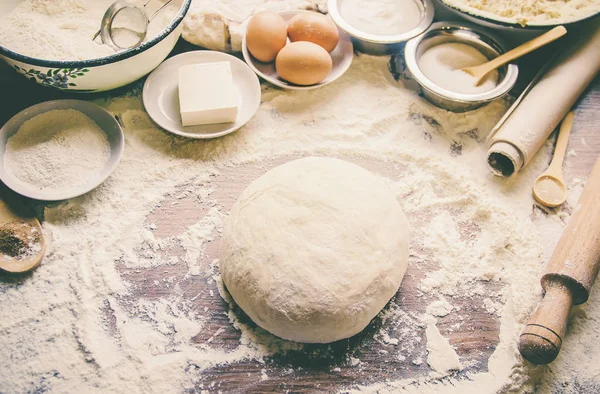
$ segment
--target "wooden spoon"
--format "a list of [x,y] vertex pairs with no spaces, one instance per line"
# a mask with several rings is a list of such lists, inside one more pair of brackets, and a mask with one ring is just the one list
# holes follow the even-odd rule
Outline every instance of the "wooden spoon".
[[563,26],[558,26],[545,33],[523,44],[518,46],[507,52],[485,63],[475,66],[462,68],[461,70],[469,74],[477,79],[475,86],[479,86],[488,73],[510,62],[543,46],[556,40],[566,34],[568,30]]
[[[4,202],[0,200],[0,269],[12,273],[23,273],[38,267],[45,253],[46,246],[41,226],[38,220],[34,217],[21,217],[14,213]],[[9,255],[14,253],[18,255],[15,258]]]
[[553,159],[547,170],[538,177],[534,183],[533,190],[533,195],[537,202],[548,207],[554,208],[564,203],[567,197],[567,189],[563,180],[562,167],[571,131],[574,118],[574,114],[571,110],[563,120],[560,129],[556,145]]

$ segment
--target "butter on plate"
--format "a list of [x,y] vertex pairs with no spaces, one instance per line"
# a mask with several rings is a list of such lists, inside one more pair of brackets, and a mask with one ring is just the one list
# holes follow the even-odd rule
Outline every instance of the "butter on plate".
[[239,91],[233,81],[230,62],[218,62],[186,65],[179,68],[178,77],[180,111],[183,126],[201,125],[232,122],[236,122],[240,101]]

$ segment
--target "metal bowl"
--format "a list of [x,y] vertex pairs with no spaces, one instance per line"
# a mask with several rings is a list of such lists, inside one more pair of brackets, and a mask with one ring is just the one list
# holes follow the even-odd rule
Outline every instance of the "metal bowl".
[[339,8],[340,3],[345,0],[328,0],[328,11],[334,22],[352,38],[356,50],[365,53],[373,55],[388,55],[400,51],[405,43],[412,38],[417,36],[422,33],[431,25],[434,15],[434,8],[431,0],[415,0],[421,8],[421,20],[419,24],[411,30],[401,34],[395,35],[380,35],[367,33],[360,30],[347,23],[340,13]]
[[[193,0],[175,0],[174,4],[179,6],[179,10],[167,28],[156,37],[136,47],[122,51],[106,57],[96,59],[67,61],[46,60],[23,55],[0,45],[0,59],[6,61],[12,68],[26,77],[43,85],[61,90],[81,92],[92,92],[105,91],[126,85],[143,77],[159,65],[168,55],[174,47],[180,37],[183,26],[182,22]],[[7,13],[16,7],[22,0],[0,1],[0,15]]]
[[452,42],[464,43],[472,46],[477,49],[489,59],[496,57],[505,52],[506,48],[500,39],[489,33],[485,32],[481,28],[471,24],[462,22],[436,22],[423,34],[409,41],[405,47],[405,60],[407,68],[422,89],[423,94],[430,102],[439,107],[455,112],[464,112],[476,109],[507,94],[516,83],[518,75],[518,67],[513,63],[498,69],[499,81],[495,87],[487,92],[466,94],[454,92],[439,86],[426,77],[421,70],[418,62],[420,57],[427,49],[440,44]]

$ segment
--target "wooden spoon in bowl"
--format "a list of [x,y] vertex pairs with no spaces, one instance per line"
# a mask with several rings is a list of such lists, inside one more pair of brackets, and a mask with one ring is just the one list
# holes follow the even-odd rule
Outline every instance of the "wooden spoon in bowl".
[[556,27],[541,35],[523,44],[518,46],[507,52],[485,63],[475,66],[462,68],[461,70],[469,74],[477,79],[475,86],[479,86],[488,73],[520,57],[556,40],[566,34],[567,32],[566,28],[562,25]]
[[24,273],[38,267],[45,253],[46,246],[41,226],[38,220],[34,217],[23,217],[19,216],[8,207],[5,202],[0,200],[0,270],[12,273]]

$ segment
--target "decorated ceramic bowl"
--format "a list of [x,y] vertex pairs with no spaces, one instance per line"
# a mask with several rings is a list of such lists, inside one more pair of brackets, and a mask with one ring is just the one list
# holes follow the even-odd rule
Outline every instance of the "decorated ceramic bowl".
[[[110,56],[96,59],[72,61],[63,61],[45,60],[27,56],[15,52],[0,45],[0,58],[5,60],[13,69],[30,79],[40,84],[62,90],[82,92],[94,92],[110,90],[130,83],[148,74],[160,64],[172,50],[180,36],[183,27],[182,22],[190,6],[192,0],[173,0],[173,4],[178,5],[180,9],[167,28],[154,38],[134,48],[128,49]],[[0,2],[0,15],[4,15],[16,7],[22,0],[5,0]]]

